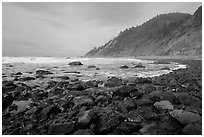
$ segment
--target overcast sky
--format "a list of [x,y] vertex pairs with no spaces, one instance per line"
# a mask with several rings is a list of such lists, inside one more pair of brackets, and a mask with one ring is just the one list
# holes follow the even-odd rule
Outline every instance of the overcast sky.
[[2,28],[3,32],[2,37],[2,48],[3,56],[71,56],[80,56],[84,54],[94,47],[97,47],[103,45],[118,34],[121,31],[130,27],[139,25],[157,15],[160,14],[172,12],[180,12],[193,14],[198,7],[201,6],[201,3],[32,3],[3,3],[3,14]]

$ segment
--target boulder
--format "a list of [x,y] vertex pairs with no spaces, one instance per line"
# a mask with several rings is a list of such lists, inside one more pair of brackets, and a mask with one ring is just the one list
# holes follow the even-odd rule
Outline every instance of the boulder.
[[152,64],[172,64],[170,62],[164,61],[158,61],[151,63]]
[[120,86],[122,85],[122,79],[120,79],[116,77],[110,77],[112,78],[108,78],[104,85],[107,87],[111,87]]
[[166,66],[166,67],[161,68],[161,70],[172,70],[170,68]]
[[53,114],[56,114],[61,112],[61,110],[58,106],[52,105],[53,106],[49,106],[45,108],[41,111],[41,114],[47,117],[48,117]]
[[132,122],[123,122],[119,124],[118,129],[119,130],[124,132],[124,133],[129,135],[130,134],[134,131],[140,131],[138,130],[142,128],[140,124]]
[[84,65],[82,63],[78,61],[73,61],[75,62],[71,62],[67,65],[73,66],[77,66]]
[[182,131],[184,133],[182,134],[189,135],[202,135],[202,125],[198,123],[191,123],[193,124],[189,124],[184,127]]
[[185,125],[190,124],[196,122],[200,122],[201,120],[201,116],[198,114],[182,110],[174,110],[170,112],[170,115],[174,118],[178,120],[181,124]]
[[36,73],[36,75],[45,75],[54,74],[52,72],[44,70],[37,70]]
[[99,121],[100,125],[99,129],[97,130],[99,130],[99,134],[106,134],[113,130],[113,129],[117,127],[117,126],[120,122],[120,115],[117,113],[113,111],[109,111],[111,112],[106,113],[100,117]]
[[94,134],[91,130],[87,129],[86,130],[82,129],[79,130],[73,133],[73,135],[93,135]]
[[94,104],[94,103],[91,98],[90,98],[86,96],[77,96],[79,97],[75,97],[73,100],[74,104],[74,108],[76,108],[76,109],[81,107],[84,106],[93,106]]
[[95,116],[94,111],[90,110],[88,110],[84,112],[83,115],[78,118],[78,124],[82,126],[87,126],[91,121],[94,117]]
[[96,68],[96,66],[95,65],[91,65],[86,68]]
[[126,69],[130,68],[126,65],[122,65],[124,66],[120,66],[120,69]]
[[133,68],[145,68],[144,64],[143,66],[142,63],[138,63],[138,64],[132,67]]
[[124,97],[129,96],[131,92],[136,91],[137,91],[137,88],[133,86],[122,86],[121,89],[120,87],[118,91],[113,94],[116,95]]
[[25,81],[35,80],[35,78],[33,77],[22,77],[24,78],[20,78],[20,80]]
[[71,123],[56,123],[49,125],[48,130],[48,134],[51,135],[64,135],[68,134],[74,130],[74,125]]
[[165,101],[162,101],[154,103],[154,105],[157,109],[158,108],[164,109],[173,110],[173,105],[167,100],[163,100]]
[[13,81],[3,81],[2,84],[2,92],[3,94],[10,91],[14,90],[14,89],[18,86],[14,84]]
[[107,96],[99,95],[95,100],[95,102],[96,104],[101,103],[107,102],[108,100]]

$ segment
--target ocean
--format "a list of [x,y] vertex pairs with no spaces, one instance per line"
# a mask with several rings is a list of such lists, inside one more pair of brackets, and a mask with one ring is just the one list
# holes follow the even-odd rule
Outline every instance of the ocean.
[[[36,70],[41,70],[39,69],[48,70],[54,73],[51,77],[66,75],[72,77],[76,76],[78,79],[85,80],[102,80],[110,76],[114,76],[122,78],[141,77],[151,77],[158,76],[164,74],[166,74],[174,70],[187,67],[185,65],[179,64],[175,62],[171,62],[171,64],[151,64],[155,61],[153,60],[143,60],[131,58],[76,58],[56,57],[3,57],[2,60],[2,71],[5,75],[9,75],[12,73],[22,72],[24,76],[30,76],[34,75]],[[73,61],[79,61],[84,64],[81,66],[70,66],[67,64]],[[146,67],[144,68],[132,68],[130,67],[134,64],[139,64],[137,63],[141,63]],[[100,69],[96,70],[95,68],[86,68],[91,65],[95,65],[95,66]],[[119,68],[123,65],[126,65],[130,68],[126,69],[121,69]],[[171,70],[161,70],[161,68],[168,66]],[[12,65],[14,67],[8,67],[7,68],[8,64]],[[69,73],[74,71],[79,73]],[[9,80],[9,77],[4,78]],[[70,72],[68,73],[65,72]]]

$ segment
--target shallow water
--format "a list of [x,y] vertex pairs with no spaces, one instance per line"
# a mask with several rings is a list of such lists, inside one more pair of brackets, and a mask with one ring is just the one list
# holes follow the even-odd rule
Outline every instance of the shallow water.
[[[2,69],[3,69],[2,73],[3,73],[9,77],[3,78],[8,80],[11,73],[22,72],[24,77],[25,76],[35,76],[36,69],[37,70],[41,69],[45,70],[49,70],[55,74],[47,76],[53,77],[65,75],[71,77],[75,77],[82,80],[101,80],[105,79],[109,76],[114,76],[123,78],[134,77],[150,77],[157,76],[171,72],[173,70],[181,68],[185,68],[185,65],[183,65],[176,63],[172,62],[171,64],[150,64],[155,61],[126,58],[76,58],[66,59],[66,57],[3,57],[2,60],[2,65],[3,63]],[[79,61],[83,63],[85,65],[81,66],[70,66],[67,64],[73,61]],[[147,68],[132,68],[130,67],[134,64],[140,63],[140,62]],[[126,65],[129,66],[129,69],[122,69],[118,68],[122,65]],[[86,68],[90,65],[95,65],[100,70],[96,70],[95,68]],[[72,73],[63,73],[65,72],[69,72],[70,71],[75,71],[80,72],[80,74]],[[166,67],[166,66],[170,68],[172,69],[170,70],[161,70],[161,68]],[[13,67],[8,67],[7,65],[12,63]]]

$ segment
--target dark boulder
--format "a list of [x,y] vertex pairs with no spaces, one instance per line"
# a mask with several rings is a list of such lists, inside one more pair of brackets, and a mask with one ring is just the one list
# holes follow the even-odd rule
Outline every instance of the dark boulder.
[[24,78],[20,78],[20,80],[25,81],[35,80],[35,78],[33,77],[22,77]]
[[116,77],[111,77],[110,79],[109,77],[105,83],[106,88],[107,87],[111,87],[120,86],[122,85],[122,79],[120,79]]
[[138,63],[138,64],[132,67],[133,68],[145,68],[144,64],[143,66],[142,63]]
[[93,106],[94,104],[93,100],[90,98],[86,96],[77,96],[79,97],[75,97],[73,100],[75,110],[76,109],[77,109],[83,106]]
[[166,66],[166,67],[161,68],[161,70],[172,70],[170,68]]
[[13,102],[15,98],[11,95],[13,94],[8,94],[3,96],[2,97],[2,109],[4,110],[10,106]]
[[105,134],[110,133],[113,129],[117,127],[120,122],[121,116],[117,113],[113,111],[109,111],[111,112],[106,113],[100,117],[99,121],[100,125],[98,131],[100,134]]
[[71,62],[67,65],[73,66],[77,66],[84,65],[82,63],[78,61],[73,61],[75,62]]
[[182,131],[184,133],[182,134],[189,135],[202,135],[202,125],[198,123],[193,123],[195,124],[189,124],[184,127]]
[[13,81],[3,81],[2,84],[2,93],[5,93],[13,90],[18,86],[14,84]]
[[152,64],[172,64],[170,62],[164,61],[158,61],[151,63]]
[[113,94],[116,95],[124,97],[129,96],[131,92],[136,91],[137,91],[137,88],[133,86],[122,86],[121,89],[120,87],[118,91]]
[[93,135],[94,134],[91,130],[87,129],[86,130],[82,129],[79,130],[73,133],[73,135]]
[[74,130],[74,125],[71,123],[55,123],[51,125],[50,125],[48,129],[48,134],[51,135],[64,135],[68,134]]
[[96,66],[95,65],[91,65],[86,68],[96,68]]
[[126,65],[122,65],[124,66],[120,66],[120,69],[126,69],[130,68]]
[[61,112],[61,110],[58,106],[52,105],[53,106],[49,106],[45,108],[41,111],[41,114],[47,117],[50,117],[50,115],[56,114]]
[[36,73],[36,75],[43,75],[54,74],[52,72],[44,70],[37,70]]
[[118,127],[118,129],[122,131],[126,134],[130,135],[133,131],[138,131],[142,128],[140,124],[132,122],[124,122],[120,123],[120,125]]

